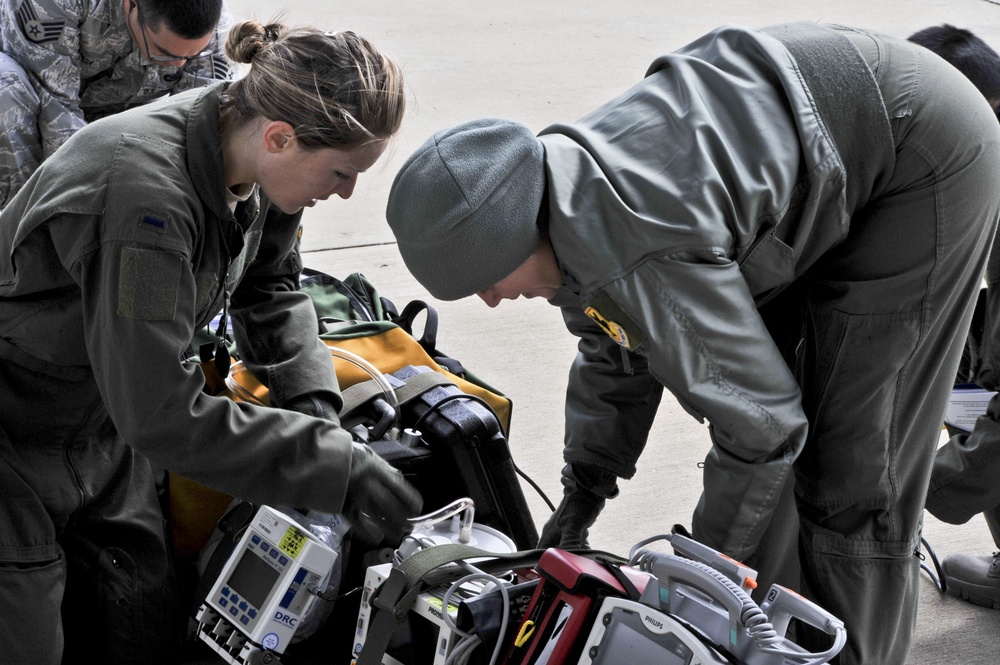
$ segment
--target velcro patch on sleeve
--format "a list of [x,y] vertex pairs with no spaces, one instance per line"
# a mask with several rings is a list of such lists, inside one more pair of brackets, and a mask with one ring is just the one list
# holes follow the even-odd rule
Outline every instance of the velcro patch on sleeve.
[[125,247],[120,254],[118,314],[124,317],[140,320],[173,320],[176,310],[181,274],[181,256],[167,251]]
[[593,320],[618,344],[630,350],[635,350],[645,341],[645,333],[623,309],[603,290],[599,290],[585,300],[583,306],[585,314]]

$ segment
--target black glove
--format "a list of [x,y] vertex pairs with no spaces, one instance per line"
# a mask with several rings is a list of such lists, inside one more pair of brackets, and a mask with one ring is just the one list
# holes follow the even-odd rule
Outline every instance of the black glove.
[[353,442],[351,466],[343,513],[351,523],[355,533],[360,539],[374,545],[384,542],[399,544],[412,527],[406,519],[419,515],[422,505],[422,498],[418,491],[407,481],[400,472],[379,456],[367,445]]
[[552,547],[563,549],[578,549],[589,548],[588,537],[589,529],[596,521],[607,500],[618,495],[617,478],[614,474],[596,466],[580,463],[566,465],[562,470],[563,498],[560,504],[544,526],[537,547],[541,549]]

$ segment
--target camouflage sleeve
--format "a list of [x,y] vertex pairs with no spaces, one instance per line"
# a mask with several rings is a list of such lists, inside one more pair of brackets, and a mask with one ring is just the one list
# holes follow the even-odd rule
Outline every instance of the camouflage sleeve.
[[85,19],[81,12],[86,11],[88,3],[75,0],[3,0],[0,19],[4,51],[18,61],[27,73],[40,101],[38,127],[45,157],[50,155],[77,130],[86,124],[80,107],[79,92],[81,84],[80,27]]
[[189,61],[181,70],[181,76],[172,89],[173,93],[204,86],[223,80],[233,80],[236,72],[236,65],[229,60],[224,51],[228,33],[233,24],[233,18],[226,4],[223,3],[222,12],[209,48],[216,52],[213,56]]

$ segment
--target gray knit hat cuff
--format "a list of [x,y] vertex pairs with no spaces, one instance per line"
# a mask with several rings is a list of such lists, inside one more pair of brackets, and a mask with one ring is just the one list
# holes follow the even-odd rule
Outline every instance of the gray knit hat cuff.
[[460,299],[486,289],[503,279],[528,259],[541,241],[536,222],[545,187],[543,148],[527,127],[506,120],[484,119],[463,124],[435,134],[409,157],[395,178],[388,200],[386,215],[407,268],[433,296],[444,301]]

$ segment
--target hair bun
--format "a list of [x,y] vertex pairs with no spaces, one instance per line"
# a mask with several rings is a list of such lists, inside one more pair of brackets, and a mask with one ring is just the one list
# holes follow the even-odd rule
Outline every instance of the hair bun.
[[244,21],[236,25],[230,30],[225,49],[227,54],[236,63],[250,63],[263,51],[282,38],[287,33],[287,28],[279,23],[272,23],[264,25],[256,21]]

